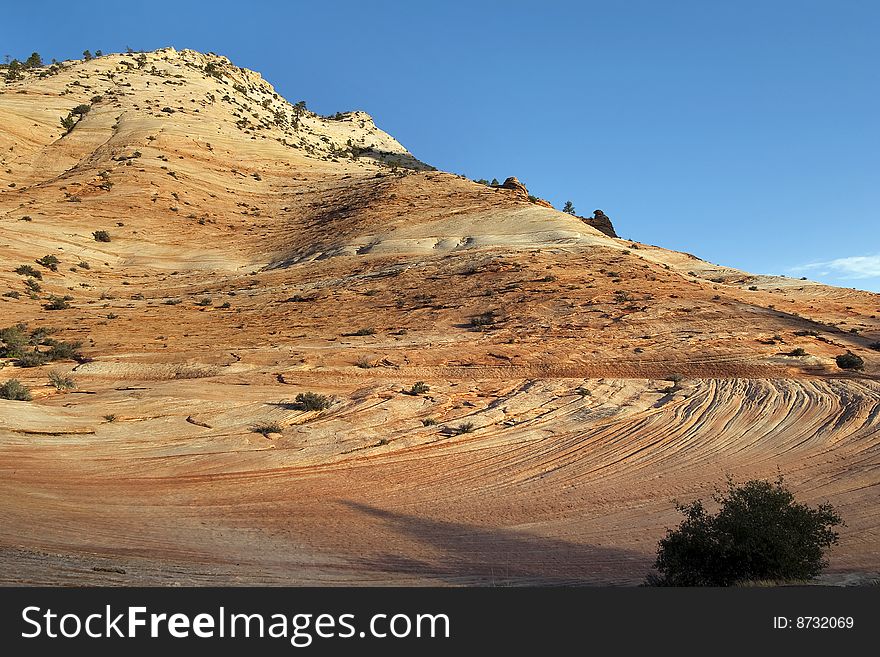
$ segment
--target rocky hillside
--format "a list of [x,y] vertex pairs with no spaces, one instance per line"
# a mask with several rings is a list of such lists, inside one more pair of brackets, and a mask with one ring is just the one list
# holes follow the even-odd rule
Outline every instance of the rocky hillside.
[[832,556],[832,581],[866,581],[877,574],[880,314],[878,295],[786,278],[754,275],[620,237],[603,212],[584,219],[554,210],[514,178],[494,187],[428,168],[360,111],[323,118],[278,96],[265,80],[219,56],[167,49],[29,69],[0,88],[0,381],[8,399],[0,399],[0,570],[6,583],[639,583],[650,565],[655,544],[676,516],[672,501],[706,494],[725,477],[775,476],[779,468],[803,500],[834,502],[848,523],[840,547]]

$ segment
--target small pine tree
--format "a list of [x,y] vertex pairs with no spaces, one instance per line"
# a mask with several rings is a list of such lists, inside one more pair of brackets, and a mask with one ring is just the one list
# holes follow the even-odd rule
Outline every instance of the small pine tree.
[[43,66],[43,62],[41,57],[38,52],[33,52],[24,63],[25,68],[35,68]]
[[576,214],[575,208],[571,200],[567,200],[563,208],[562,212],[572,215]]
[[90,51],[88,49],[83,51],[83,57],[85,61],[88,61],[92,59],[92,55]]
[[305,101],[301,100],[293,106],[293,115],[292,126],[295,130],[299,130],[300,120],[307,110]]
[[61,125],[65,130],[65,134],[69,134],[75,126],[77,122],[74,118],[72,114],[67,115],[69,116],[59,118]]
[[24,76],[21,74],[22,66],[18,60],[14,59],[7,65],[6,78],[7,82],[13,82],[17,80],[23,79]]

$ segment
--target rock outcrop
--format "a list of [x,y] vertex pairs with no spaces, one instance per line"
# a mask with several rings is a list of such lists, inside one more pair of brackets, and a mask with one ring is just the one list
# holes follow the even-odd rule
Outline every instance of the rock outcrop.
[[553,205],[548,201],[536,197],[530,194],[528,190],[522,182],[517,179],[514,175],[506,179],[500,186],[500,188],[513,191],[515,195],[523,200],[527,200],[538,205],[552,209]]
[[520,196],[524,200],[528,200],[529,193],[525,185],[518,180],[515,176],[510,176],[499,186],[503,189],[512,190],[516,196]]
[[609,237],[616,238],[618,237],[610,219],[602,210],[598,209],[594,211],[593,217],[577,217],[588,225],[598,230]]

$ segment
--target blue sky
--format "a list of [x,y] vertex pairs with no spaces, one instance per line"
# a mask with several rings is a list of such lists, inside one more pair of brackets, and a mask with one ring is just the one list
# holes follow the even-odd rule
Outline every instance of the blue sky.
[[260,71],[290,101],[304,100],[318,113],[364,108],[417,156],[439,168],[477,178],[518,176],[533,192],[560,207],[570,198],[580,214],[603,208],[625,237],[693,253],[708,260],[760,273],[804,276],[838,285],[880,291],[880,2],[835,0],[550,2],[367,2],[167,2],[163,0],[96,5],[49,1],[7,3],[0,22],[0,53],[23,59],[35,49],[47,59],[79,57],[85,48],[107,52],[172,46],[227,54],[236,64]]

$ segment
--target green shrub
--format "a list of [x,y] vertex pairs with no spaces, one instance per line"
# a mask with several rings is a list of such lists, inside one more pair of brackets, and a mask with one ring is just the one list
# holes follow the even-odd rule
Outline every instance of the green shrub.
[[788,355],[798,357],[806,356],[807,352],[802,348],[796,348],[791,351]]
[[73,298],[69,296],[60,297],[55,295],[49,297],[47,303],[43,307],[47,310],[61,310],[68,309],[71,307],[68,302]]
[[296,405],[302,410],[313,411],[324,410],[328,408],[332,405],[333,401],[331,397],[308,391],[310,392],[301,393],[296,396],[295,401]]
[[21,265],[14,270],[15,273],[21,275],[31,277],[42,280],[42,273],[34,268],[30,265]]
[[864,359],[848,350],[846,354],[838,355],[836,358],[836,364],[842,369],[864,370]]
[[430,391],[430,387],[426,383],[422,381],[418,381],[412,385],[407,394],[414,395],[419,395],[424,394]]
[[93,236],[96,241],[106,243],[111,241],[111,238],[108,232],[104,230],[93,231]]
[[50,384],[55,387],[55,389],[62,392],[67,390],[76,389],[76,384],[73,378],[64,375],[59,372],[54,371],[49,374]]
[[36,260],[37,264],[39,264],[53,271],[57,271],[58,269],[59,260],[56,256],[52,255],[47,255]]
[[0,385],[0,399],[3,399],[17,401],[31,401],[32,397],[29,389],[16,379],[11,379]]
[[27,368],[43,366],[49,359],[45,354],[36,350],[28,351],[23,353],[16,359],[15,364],[20,367]]
[[73,129],[76,125],[77,122],[74,118],[70,113],[67,117],[60,117],[60,125],[65,129],[65,134],[69,134]]
[[[21,323],[16,325],[0,329],[0,358],[15,358],[17,366],[28,367],[35,367],[50,361],[73,359],[77,360],[81,358],[79,351],[82,343],[58,341],[48,336],[54,333],[55,329],[44,327],[37,328],[29,332],[26,324]],[[50,347],[45,351],[38,351],[39,346]]]
[[47,358],[52,361],[65,360],[81,360],[80,350],[82,343],[77,341],[73,342],[57,341],[50,339],[43,342],[51,348],[46,353]]
[[475,425],[472,421],[468,421],[459,424],[455,429],[455,433],[459,434],[463,434],[473,432],[475,429]]
[[433,426],[437,424],[438,423],[436,419],[432,417],[430,417],[422,419],[422,422],[423,426]]
[[23,354],[26,347],[30,345],[31,341],[27,331],[27,324],[18,324],[16,325],[0,329],[0,358],[14,358],[19,357]]
[[714,499],[721,507],[715,515],[708,513],[700,500],[676,507],[685,517],[677,529],[667,531],[666,537],[659,542],[655,567],[661,575],[649,578],[649,583],[665,586],[729,586],[751,581],[801,581],[815,578],[827,565],[824,555],[826,549],[838,542],[838,534],[833,528],[844,523],[831,504],[821,504],[815,509],[797,502],[780,477],[776,482],[753,480],[737,486],[730,480],[726,492],[716,492]]

